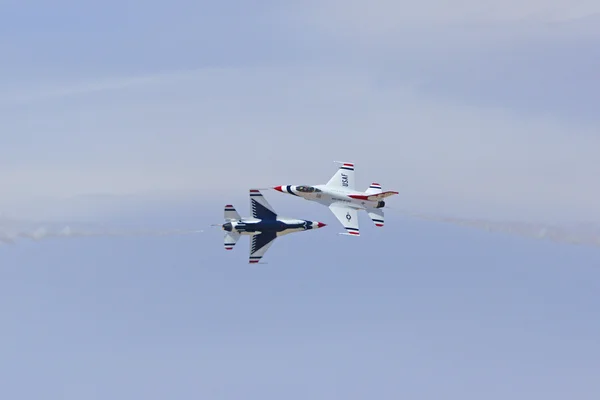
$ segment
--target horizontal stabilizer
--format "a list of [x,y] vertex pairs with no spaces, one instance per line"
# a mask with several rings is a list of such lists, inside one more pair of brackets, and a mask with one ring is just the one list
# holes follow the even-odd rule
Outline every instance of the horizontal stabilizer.
[[240,220],[241,216],[239,214],[233,206],[234,205],[226,205],[224,208],[224,219],[227,220]]
[[224,248],[227,250],[232,250],[236,244],[240,237],[240,236],[241,235],[236,232],[228,232],[225,234],[224,241]]
[[366,194],[370,195],[382,193],[382,188],[380,184],[376,183],[372,183],[369,187],[365,192]]
[[377,227],[383,227],[384,225],[384,211],[381,209],[368,209],[367,212],[369,216],[374,223]]

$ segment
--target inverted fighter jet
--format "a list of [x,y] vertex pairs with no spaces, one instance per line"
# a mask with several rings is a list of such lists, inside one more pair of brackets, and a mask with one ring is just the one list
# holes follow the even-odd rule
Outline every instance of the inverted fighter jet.
[[224,246],[226,250],[232,250],[242,234],[251,236],[250,245],[249,263],[258,263],[265,254],[276,238],[287,234],[297,232],[320,228],[327,225],[321,222],[279,217],[258,189],[251,189],[249,194],[250,198],[250,205],[252,212],[252,218],[242,218],[232,205],[226,205],[224,209],[224,217],[226,222],[222,224],[222,228],[226,233],[224,239]]
[[274,190],[296,196],[328,206],[336,217],[345,228],[346,232],[340,234],[360,236],[357,214],[359,210],[365,210],[376,226],[384,227],[384,214],[383,209],[385,205],[384,198],[398,194],[396,191],[382,191],[381,185],[373,182],[364,192],[356,191],[355,182],[354,163],[340,163],[341,165],[338,170],[327,183],[313,186],[299,185],[276,186]]

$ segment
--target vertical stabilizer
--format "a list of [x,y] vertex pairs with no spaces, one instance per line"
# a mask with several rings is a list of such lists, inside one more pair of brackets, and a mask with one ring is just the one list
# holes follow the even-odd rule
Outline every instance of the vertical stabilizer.
[[382,193],[382,188],[380,184],[378,183],[372,183],[369,187],[365,192],[365,193],[369,195]]
[[325,186],[340,188],[344,188],[350,190],[355,190],[355,180],[354,163],[344,162],[338,169],[334,175],[330,179]]

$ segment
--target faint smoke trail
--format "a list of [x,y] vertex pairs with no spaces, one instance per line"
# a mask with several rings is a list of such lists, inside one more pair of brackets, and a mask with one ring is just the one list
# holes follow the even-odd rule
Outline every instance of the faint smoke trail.
[[104,230],[95,230],[73,229],[67,226],[59,230],[53,230],[42,226],[35,229],[8,229],[0,227],[0,244],[15,244],[18,239],[22,239],[41,240],[55,238],[72,238],[95,237],[137,237],[160,236],[164,236],[185,235],[203,232],[202,230]]
[[14,240],[10,238],[10,237],[3,233],[0,233],[0,244],[14,244]]
[[421,219],[452,224],[486,230],[490,232],[498,232],[525,237],[548,240],[556,242],[600,247],[600,225],[590,224],[553,225],[541,223],[509,221],[504,222],[475,219],[460,218],[417,213],[406,213],[407,215]]

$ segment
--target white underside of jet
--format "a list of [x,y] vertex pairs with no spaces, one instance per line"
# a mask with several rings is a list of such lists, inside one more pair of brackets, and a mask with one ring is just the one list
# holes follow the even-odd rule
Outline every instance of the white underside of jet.
[[360,236],[358,217],[358,210],[365,210],[375,225],[379,227],[384,227],[384,211],[385,203],[383,199],[399,193],[392,191],[383,192],[380,184],[374,182],[364,192],[356,191],[355,184],[354,163],[342,163],[339,169],[327,183],[309,186],[303,185],[294,185],[278,186],[273,188],[281,192],[301,197],[307,200],[327,206],[346,230],[343,234],[355,236]]

